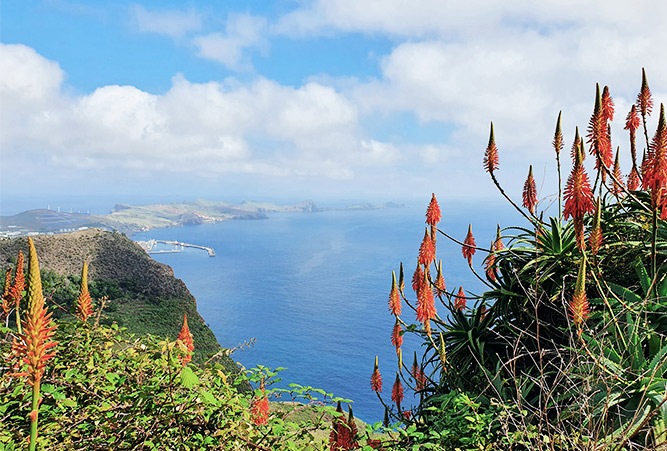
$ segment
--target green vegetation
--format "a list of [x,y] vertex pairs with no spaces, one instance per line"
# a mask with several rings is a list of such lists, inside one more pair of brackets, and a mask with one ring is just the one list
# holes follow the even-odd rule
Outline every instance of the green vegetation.
[[[598,89],[586,140],[597,173],[592,186],[584,165],[586,146],[577,129],[571,152],[573,167],[562,191],[560,154],[564,145],[559,114],[553,142],[558,170],[558,215],[543,219],[531,167],[524,185],[522,208],[504,192],[496,175],[500,159],[492,125],[483,165],[502,194],[526,219],[527,225],[500,229],[487,250],[477,246],[470,226],[462,243],[438,228],[442,212],[434,194],[426,212],[426,228],[412,282],[415,298],[406,291],[402,264],[392,283],[388,306],[395,320],[392,336],[399,362],[389,402],[382,393],[381,366],[376,359],[370,385],[386,408],[385,422],[363,426],[354,421],[351,409],[345,416],[338,399],[320,390],[292,385],[288,390],[270,389],[277,373],[261,366],[243,375],[200,355],[189,364],[191,337],[183,314],[196,314],[193,298],[179,297],[180,289],[158,266],[142,265],[127,242],[115,247],[98,246],[91,267],[99,272],[88,288],[91,294],[109,299],[97,322],[67,313],[78,293],[76,277],[56,271],[43,273],[47,299],[62,309],[55,332],[45,308],[34,245],[30,240],[28,284],[24,291],[19,270],[3,294],[3,316],[10,318],[25,297],[27,306],[20,307],[24,333],[3,326],[0,350],[5,363],[0,373],[0,451],[19,449],[206,449],[455,450],[588,450],[602,451],[667,450],[667,135],[667,124],[662,104],[655,136],[650,141],[645,121],[653,106],[644,74],[641,91],[625,122],[630,134],[632,167],[626,183],[621,175],[618,153],[614,159],[608,125],[614,114],[609,88]],[[438,234],[458,243],[471,269],[488,288],[481,294],[446,288],[442,263],[435,258]],[[422,344],[422,354],[403,360],[402,345],[405,333],[415,334]],[[640,164],[637,160],[635,134],[643,122],[647,153]],[[105,243],[108,237],[74,236],[71,255],[88,242]],[[418,393],[418,404],[406,410],[404,403],[404,385]],[[485,252],[483,277],[474,271],[474,255]],[[138,338],[116,324],[124,321],[147,336]],[[268,399],[280,396],[281,403],[271,407]],[[167,333],[156,339],[150,327]],[[195,353],[204,330],[195,335]],[[404,311],[404,305],[416,315],[412,321]],[[119,269],[120,261],[134,262]]]
[[[407,437],[400,445],[449,450],[667,450],[667,222],[667,125],[661,104],[657,130],[649,142],[646,120],[652,105],[645,75],[640,93],[625,122],[630,134],[632,166],[626,185],[620,171],[618,153],[614,159],[608,127],[614,112],[608,89],[598,90],[587,138],[597,174],[592,184],[583,165],[586,149],[577,129],[572,149],[573,166],[564,191],[558,191],[558,216],[545,219],[540,211],[531,167],[524,187],[522,209],[507,196],[496,176],[500,161],[492,124],[484,165],[503,196],[526,218],[527,226],[502,229],[487,249],[477,246],[470,228],[464,242],[456,241],[474,273],[473,256],[479,251],[487,253],[484,262],[486,291],[479,295],[446,289],[441,265],[436,260],[435,237],[448,235],[437,227],[441,213],[435,195],[427,211],[427,230],[419,251],[419,264],[411,283],[417,297],[413,301],[403,288],[403,267],[390,295],[390,309],[397,319],[393,340],[399,353],[404,333],[417,334],[425,350],[410,368],[404,362],[387,408],[388,415],[398,421]],[[403,382],[418,392],[420,401],[407,417],[401,407]],[[642,163],[637,162],[635,132],[643,121],[647,152]],[[559,115],[554,140],[560,189],[560,154],[563,144]],[[402,302],[416,313],[417,323],[404,320]]]

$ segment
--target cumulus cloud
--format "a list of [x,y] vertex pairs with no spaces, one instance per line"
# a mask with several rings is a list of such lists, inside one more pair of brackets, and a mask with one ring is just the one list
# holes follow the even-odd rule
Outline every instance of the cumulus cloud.
[[237,70],[243,67],[250,67],[249,59],[245,58],[244,51],[253,48],[265,46],[267,42],[264,36],[266,25],[266,19],[245,14],[232,14],[228,16],[225,34],[217,32],[195,37],[192,42],[197,49],[198,56],[207,59],[219,62],[232,69]]
[[175,38],[180,38],[189,32],[200,30],[202,26],[201,15],[195,11],[191,9],[187,11],[173,10],[149,11],[142,6],[137,4],[130,7],[130,14],[139,32],[162,34]]
[[171,90],[162,95],[151,94],[132,86],[103,86],[86,95],[65,94],[60,87],[65,75],[57,65],[24,45],[0,45],[0,60],[7,69],[0,76],[0,101],[3,117],[12,118],[11,125],[4,126],[0,139],[0,145],[24,160],[47,160],[56,166],[117,168],[212,174],[261,174],[279,177],[291,176],[348,179],[355,176],[355,167],[364,166],[368,158],[377,164],[388,164],[395,160],[399,152],[389,144],[365,142],[358,126],[358,109],[344,96],[330,87],[311,82],[299,87],[288,87],[264,78],[243,84],[231,78],[222,82],[192,83],[179,74],[173,78]]

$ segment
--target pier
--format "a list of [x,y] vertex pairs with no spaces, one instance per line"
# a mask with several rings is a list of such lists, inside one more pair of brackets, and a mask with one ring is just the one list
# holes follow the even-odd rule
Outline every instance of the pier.
[[159,243],[173,245],[181,248],[185,247],[189,247],[204,250],[208,253],[209,257],[213,257],[216,255],[213,248],[209,247],[186,243],[176,241],[164,240],[158,240],[153,239],[146,241],[140,241],[136,242],[149,254],[166,253],[177,253],[182,251],[180,249],[166,250],[153,250],[155,246]]

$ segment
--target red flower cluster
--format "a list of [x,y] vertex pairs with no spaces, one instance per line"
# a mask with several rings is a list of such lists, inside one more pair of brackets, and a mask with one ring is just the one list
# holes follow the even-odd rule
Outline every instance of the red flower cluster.
[[464,291],[462,287],[461,286],[455,298],[455,302],[454,307],[457,309],[462,310],[466,308],[467,302],[466,297]]
[[[613,152],[610,139],[608,121],[613,118],[613,102],[609,94],[608,87],[605,86],[601,97],[599,85],[596,85],[596,100],[593,114],[589,122],[588,133],[588,142],[591,143],[590,151],[592,155],[596,157],[596,164],[595,168],[598,169],[603,165],[609,169],[613,161]],[[603,178],[605,173],[603,172]]]
[[537,204],[537,196],[535,180],[534,181],[533,175],[532,164],[529,168],[529,173],[527,178],[524,184],[523,193],[523,206],[528,209],[531,214],[535,214],[535,207]]
[[484,166],[486,171],[493,174],[493,171],[498,169],[499,163],[498,150],[495,143],[494,131],[493,126],[493,122],[491,122],[489,142],[485,151],[484,160]]
[[187,314],[184,314],[184,318],[182,328],[177,338],[179,340],[186,346],[186,354],[181,357],[184,366],[190,362],[192,358],[192,353],[194,350],[194,346],[192,334],[189,330],[187,322]]
[[13,354],[27,367],[25,371],[13,374],[16,376],[28,376],[30,385],[39,385],[45,370],[46,361],[54,356],[55,352],[48,353],[58,344],[51,340],[55,332],[56,326],[51,324],[51,313],[47,313],[47,308],[45,307],[39,265],[33,240],[29,237],[29,262],[27,296],[28,306],[28,312],[23,321],[24,335],[21,336],[21,342],[15,341],[12,348]]
[[397,371],[395,381],[392,390],[392,401],[396,404],[399,411],[400,411],[400,404],[404,398],[404,394],[403,387],[401,382],[399,373]]
[[254,424],[258,425],[262,425],[267,424],[268,419],[269,407],[269,402],[267,397],[265,394],[265,389],[264,382],[262,379],[260,386],[262,397],[254,401],[251,408],[252,420]]
[[81,320],[85,322],[92,313],[92,299],[89,293],[88,288],[87,277],[88,267],[87,262],[84,262],[82,272],[80,291],[79,295],[76,300],[76,305],[77,315]]
[[23,296],[23,292],[26,286],[24,275],[24,256],[21,250],[19,250],[18,255],[15,272],[14,281],[11,287],[9,295],[14,302],[16,308],[18,308],[21,300]]
[[588,177],[584,169],[582,160],[583,148],[580,148],[576,153],[573,169],[568,179],[564,193],[565,203],[563,215],[566,220],[571,216],[573,219],[579,248],[583,250],[585,246],[583,232],[583,218],[586,213],[591,213],[594,209],[593,195]]
[[395,272],[392,271],[392,285],[389,297],[389,310],[392,315],[399,316],[401,313],[401,299],[396,281]]
[[378,358],[376,355],[375,359],[375,363],[373,372],[371,378],[371,387],[374,392],[379,393],[382,391],[382,380],[378,365]]
[[340,401],[339,401],[337,406],[336,413],[332,421],[332,430],[330,436],[330,451],[345,451],[359,448],[359,446],[357,439],[358,431],[351,407],[348,405],[348,415],[347,420],[344,416]]
[[472,265],[472,258],[476,251],[475,247],[476,245],[475,240],[472,233],[471,226],[469,224],[469,229],[465,239],[464,240],[462,250],[463,257],[467,259],[469,265]]
[[657,129],[650,145],[647,159],[642,165],[643,185],[643,189],[650,189],[652,201],[654,208],[662,208],[664,217],[665,209],[665,191],[667,187],[667,126],[665,120],[664,105],[661,104],[660,115]]
[[391,342],[396,348],[397,354],[403,343],[402,328],[399,320],[396,318],[395,324],[392,330],[391,338]]
[[637,99],[637,104],[643,117],[651,114],[653,104],[652,97],[647,81],[645,70],[646,69],[642,68],[642,85],[639,93]]
[[418,263],[424,266],[424,267],[428,267],[435,259],[435,246],[427,228],[426,228],[423,240],[420,246],[419,252]]
[[2,297],[2,310],[3,308],[2,316],[0,316],[0,319],[4,319],[8,316],[11,310],[12,306],[10,303],[11,278],[11,273],[12,271],[10,267],[6,271],[5,280]]

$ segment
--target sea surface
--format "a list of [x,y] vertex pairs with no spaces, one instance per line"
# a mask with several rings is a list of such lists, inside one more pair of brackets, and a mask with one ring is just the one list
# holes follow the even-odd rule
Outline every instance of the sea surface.
[[[217,257],[210,257],[202,250],[185,247],[181,253],[153,254],[153,258],[172,267],[176,276],[184,281],[196,299],[199,311],[224,348],[233,348],[255,338],[255,345],[234,352],[231,357],[247,368],[263,365],[272,368],[282,367],[280,388],[292,383],[320,388],[337,396],[352,399],[355,415],[368,422],[382,421],[384,410],[370,386],[370,379],[376,354],[384,383],[382,397],[390,405],[391,391],[397,368],[396,354],[389,337],[395,320],[388,312],[387,300],[391,286],[391,273],[405,263],[406,295],[415,299],[409,288],[420,243],[424,235],[425,205],[383,210],[271,214],[267,220],[240,220],[204,225],[155,230],[134,235],[135,240],[159,239],[180,241],[214,248]],[[507,208],[441,205],[443,213],[442,229],[462,242],[471,221],[478,246],[488,247],[494,235],[499,216],[507,215]],[[458,245],[439,235],[438,256],[443,262],[446,284],[451,291],[463,286],[465,290],[480,293],[484,288],[470,271]],[[403,357],[410,363],[419,343],[406,337]],[[480,274],[483,257],[479,252],[474,258],[474,265]],[[403,320],[414,321],[414,314],[404,305]],[[408,407],[412,399],[407,398],[403,405]]]

